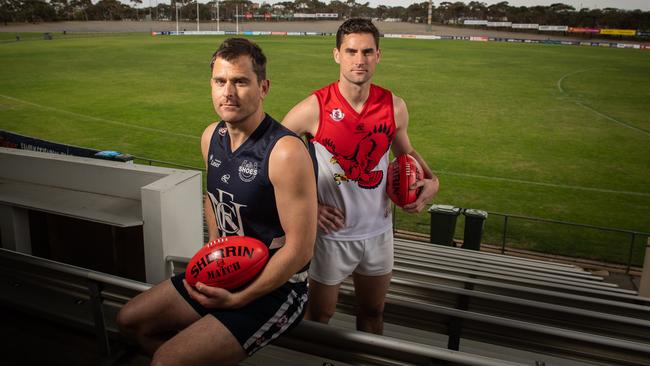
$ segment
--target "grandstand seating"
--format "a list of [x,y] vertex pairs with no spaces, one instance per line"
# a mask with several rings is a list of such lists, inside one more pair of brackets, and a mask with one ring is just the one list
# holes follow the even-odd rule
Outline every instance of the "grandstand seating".
[[[542,267],[543,262],[522,258],[514,258],[491,253],[477,252],[469,252],[459,248],[436,246],[412,241],[398,240],[395,245],[397,270],[408,272],[415,276],[422,274],[427,276],[428,272],[441,273],[491,281],[506,284],[520,285],[535,288],[552,290],[626,302],[637,303],[641,305],[650,305],[650,299],[639,298],[634,291],[621,289],[613,284],[604,282],[601,277],[591,275],[578,268],[548,263]],[[529,264],[529,269],[525,270],[520,267]]]
[[[639,297],[632,292],[604,283],[601,278],[587,273],[578,268],[526,259],[519,259],[492,254],[396,239],[396,266],[387,301],[385,321],[435,331],[449,335],[449,348],[457,348],[462,339],[471,339],[591,362],[596,361],[611,364],[645,364],[650,357],[650,299]],[[354,305],[353,289],[349,280],[342,287],[339,307],[341,311],[352,312]]]
[[[402,337],[381,337],[354,331],[350,320],[344,328],[304,322],[268,352],[299,352],[300,357],[326,358],[352,364],[416,365],[445,363],[475,365],[506,365],[515,360],[506,352],[499,353],[498,359],[473,354],[467,345],[476,342],[495,348],[524,352],[530,360],[543,361],[547,357],[564,360],[569,364],[646,365],[650,359],[650,299],[606,282],[601,278],[575,266],[436,245],[411,240],[395,239],[395,270],[387,298],[385,318],[387,324],[421,332],[421,337],[444,338],[447,345],[435,346],[427,338],[416,341]],[[0,249],[0,303],[95,332],[98,350],[109,356],[119,336],[113,321],[119,309],[134,296],[151,287],[146,283],[32,256],[24,245],[8,245],[9,249]],[[107,211],[98,206],[89,212],[77,202],[88,198],[77,195],[89,193],[91,202],[103,202],[116,209],[112,225],[120,226],[120,212],[132,213],[137,225],[145,221],[132,201],[139,201],[143,170],[147,183],[178,171],[159,168],[131,168],[123,164],[103,161],[92,162],[74,157],[44,157],[32,152],[5,151],[0,149],[0,162],[11,168],[0,173],[0,204],[11,207],[39,209],[90,220],[104,220]],[[85,183],[105,190],[97,192],[79,188],[71,177],[84,169],[106,169],[126,175],[118,177],[130,189],[126,197],[101,180],[88,179]],[[166,250],[165,256],[152,259],[149,251],[147,261],[158,260],[159,273],[171,274],[183,271],[190,255]],[[338,309],[341,314],[353,314],[355,305],[352,283],[349,278],[342,286]],[[43,176],[53,166],[70,168],[68,177],[59,183]],[[72,200],[73,206],[60,205],[47,195],[58,190]],[[36,160],[44,167],[31,172],[23,166],[33,166]],[[193,195],[201,188],[198,184],[184,195]],[[262,357],[246,364],[266,364]],[[198,171],[190,176],[196,180]]]
[[[138,293],[150,288],[148,284],[105,274],[0,248],[0,269],[3,279],[0,283],[0,301],[10,306],[37,313],[52,320],[64,322],[96,333],[99,348],[107,357],[111,352],[111,339],[119,336],[113,320],[121,306]],[[388,365],[417,365],[448,362],[458,365],[508,366],[521,364],[474,355],[387,337],[378,336],[305,321],[300,326],[283,338],[279,345],[295,351],[314,355],[356,364],[361,362]],[[260,363],[265,364],[262,356]]]
[[[643,365],[650,356],[650,310],[647,299],[619,293],[618,289],[608,286],[592,291],[603,292],[605,298],[563,292],[568,285],[552,288],[528,286],[528,282],[514,284],[500,277],[476,278],[483,275],[482,268],[475,266],[464,274],[455,267],[455,275],[432,269],[424,271],[410,267],[413,262],[420,268],[425,258],[419,256],[402,263],[398,262],[389,293],[385,317],[387,322],[449,336],[448,347],[454,349],[464,340],[471,340],[586,362],[604,362],[608,364]],[[0,250],[0,267],[5,279],[0,290],[2,301],[17,306],[29,306],[55,317],[82,324],[96,330],[102,347],[108,351],[109,344],[104,332],[114,333],[113,319],[120,306],[150,285],[8,251]],[[379,340],[362,338],[354,331],[332,330],[341,333],[330,339],[348,339],[328,345],[320,336],[330,340],[318,325],[307,322],[294,334],[278,344],[351,363],[380,361],[419,364],[411,353],[390,353],[393,361],[382,360],[385,355],[370,346]],[[438,252],[438,256],[455,257],[456,262],[477,263],[489,263],[497,255],[447,247],[431,248],[430,244],[396,240],[396,251],[423,246]],[[521,267],[528,263],[547,275],[553,271],[585,281],[590,278],[595,284],[602,283],[601,279],[573,267],[523,259],[499,257],[500,265]],[[354,302],[350,283],[346,282],[342,287],[339,310],[345,313],[353,312]],[[182,270],[188,258],[169,257],[175,273]],[[354,338],[366,346],[356,345],[346,351],[345,344],[351,343]],[[78,306],[52,306],[72,302],[75,298]],[[47,299],[48,308],[41,308],[43,297]],[[399,350],[402,341],[390,340]],[[579,280],[576,289],[584,286]],[[425,346],[415,344],[415,350]]]

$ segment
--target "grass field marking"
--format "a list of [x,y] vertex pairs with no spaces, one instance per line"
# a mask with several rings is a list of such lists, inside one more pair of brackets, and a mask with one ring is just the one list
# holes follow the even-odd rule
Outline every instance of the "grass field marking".
[[568,73],[562,76],[557,82],[557,87],[561,94],[568,96],[568,93],[563,89],[562,84],[564,80],[565,79],[570,76],[580,73],[586,72],[594,70],[593,68],[588,68],[590,69],[584,69],[571,72]]
[[487,176],[463,173],[459,173],[444,171],[435,171],[443,175],[448,175],[466,177],[483,179],[500,181],[523,184],[533,185],[556,188],[580,190],[594,192],[613,194],[631,195],[633,196],[650,197],[650,193],[641,192],[625,191],[607,189],[587,187],[567,185],[549,183],[529,181],[523,180],[499,177]]
[[[577,100],[573,100],[574,103],[583,108],[602,118],[616,123],[622,126],[642,133],[650,137],[650,132],[644,129],[616,119],[582,102]],[[563,81],[568,77],[581,73],[591,71],[596,69],[590,68],[592,69],[585,69],[572,72],[566,74],[561,77],[557,82],[557,87],[561,94],[565,96],[570,98],[570,94],[566,92],[562,86]]]
[[177,133],[159,129],[135,125],[129,123],[116,121],[77,113],[39,104],[8,96],[0,94],[0,97],[10,100],[42,109],[69,115],[88,120],[99,122],[107,123],[124,127],[169,135],[194,139],[198,140],[201,137],[187,134]]
[[641,128],[616,119],[601,112],[579,101],[575,101],[576,104],[583,108],[588,110],[597,115],[603,118],[619,124],[625,127],[642,133],[650,137],[650,131]]

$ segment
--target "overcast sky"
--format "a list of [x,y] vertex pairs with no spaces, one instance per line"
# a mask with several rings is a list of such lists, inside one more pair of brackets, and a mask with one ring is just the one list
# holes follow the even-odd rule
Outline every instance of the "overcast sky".
[[[622,9],[640,9],[646,11],[650,11],[650,0],[508,0],[510,6],[524,6],[547,5],[560,2],[570,5],[578,9],[582,7],[593,8],[605,8],[610,7]],[[370,6],[375,7],[378,5],[397,6],[407,6],[414,3],[417,3],[428,0],[355,0],[358,3],[370,2]],[[479,0],[489,5],[500,1]],[[267,3],[276,3],[283,0],[266,0]],[[443,0],[433,1],[435,6],[438,6]],[[472,0],[459,0],[467,4]],[[264,2],[264,0],[252,0],[255,2]],[[331,0],[319,0],[327,3]],[[446,0],[452,2],[457,0]]]

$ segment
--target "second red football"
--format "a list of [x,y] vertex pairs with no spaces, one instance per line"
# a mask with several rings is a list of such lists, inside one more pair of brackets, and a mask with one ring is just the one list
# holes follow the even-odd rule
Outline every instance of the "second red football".
[[410,155],[403,154],[396,157],[388,166],[387,179],[387,183],[386,187],[388,196],[397,206],[402,207],[415,201],[419,193],[420,189],[409,189],[410,185],[422,179],[423,179],[423,172],[421,167],[417,160]]

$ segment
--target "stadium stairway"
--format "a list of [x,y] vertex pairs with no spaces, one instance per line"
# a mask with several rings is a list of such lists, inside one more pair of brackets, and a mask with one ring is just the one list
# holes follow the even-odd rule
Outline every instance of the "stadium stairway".
[[[506,360],[511,362],[561,364],[647,365],[650,354],[650,300],[606,283],[600,278],[573,266],[472,251],[407,240],[395,240],[396,257],[394,277],[389,290],[385,316],[387,337],[378,337],[353,331],[354,296],[350,281],[346,281],[342,287],[335,327],[305,322],[287,337],[250,362],[261,365],[269,364],[262,358],[283,359],[283,352],[299,352],[298,356],[317,360],[328,359],[351,364],[437,364],[444,361],[454,364],[506,364]],[[121,306],[150,285],[0,249],[0,272],[3,276],[0,292],[0,302],[15,307],[28,308],[39,314],[73,323],[96,332],[99,349],[110,349],[109,334],[112,339],[117,336],[112,320]],[[182,271],[188,258],[166,258],[174,272]]]

